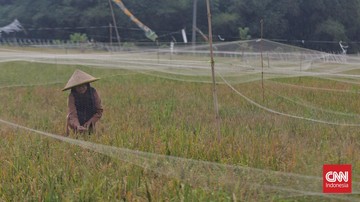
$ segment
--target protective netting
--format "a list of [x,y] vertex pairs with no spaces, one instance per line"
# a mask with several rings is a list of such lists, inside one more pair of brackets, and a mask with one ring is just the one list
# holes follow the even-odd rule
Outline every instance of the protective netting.
[[[245,192],[249,195],[253,195],[262,200],[274,200],[284,198],[289,198],[302,196],[313,197],[322,197],[328,200],[332,199],[342,201],[352,201],[357,199],[356,196],[346,195],[331,195],[322,193],[322,178],[318,177],[266,170],[239,166],[235,166],[182,158],[143,152],[120,148],[83,141],[60,136],[36,130],[8,122],[0,119],[0,123],[4,123],[10,126],[27,130],[86,148],[99,153],[110,156],[141,167],[164,176],[185,182],[195,187],[200,187],[206,190],[225,190],[235,195],[241,195]],[[360,183],[353,181],[352,186],[353,194],[360,194]]]
[[[322,87],[312,87],[305,84],[301,86],[297,85],[298,92],[306,91],[312,88],[319,94],[347,92],[351,94],[353,99],[358,97],[356,87],[359,83],[358,66],[359,59],[353,56],[337,55],[290,46],[266,40],[245,41],[214,44],[216,69],[217,75],[217,82],[226,84],[236,92],[237,85],[243,83],[261,81],[263,94],[270,99],[274,97],[282,97],[286,102],[299,103],[302,99],[304,103],[297,106],[312,111],[310,117],[297,112],[290,115],[310,120],[316,120],[320,122],[342,125],[349,125],[358,126],[359,122],[351,115],[359,116],[351,108],[344,112],[322,109],[324,107],[312,105],[293,90],[289,83],[278,80],[296,77],[312,78],[331,81],[337,85],[350,84],[346,89],[338,89],[330,86]],[[149,49],[143,51],[121,52],[109,54],[105,53],[77,54],[54,54],[34,52],[14,51],[4,51],[1,55],[1,62],[6,62],[20,60],[33,62],[93,66],[100,68],[116,68],[133,70],[147,74],[182,81],[211,83],[208,59],[209,45],[190,47],[178,47],[171,51],[167,48]],[[262,106],[277,111],[274,106],[267,106]],[[287,94],[282,94],[273,90],[280,91]],[[289,114],[284,111],[278,114]],[[325,92],[320,88],[327,88]],[[290,95],[294,99],[287,99]],[[346,99],[343,106],[346,106]]]
[[[266,40],[243,41],[214,44],[216,79],[218,83],[231,89],[233,95],[239,96],[256,109],[274,115],[278,115],[297,120],[306,121],[312,124],[321,124],[338,127],[360,127],[360,112],[357,104],[352,101],[360,98],[359,89],[359,59],[355,56],[337,55],[290,46]],[[241,195],[244,191],[252,192],[257,195],[281,197],[302,196],[316,196],[341,200],[355,200],[354,195],[326,195],[322,193],[322,179],[317,177],[238,166],[220,164],[124,149],[66,138],[20,126],[1,120],[2,123],[29,130],[105,154],[179,180],[184,181],[192,185],[207,189],[223,189],[233,193]],[[80,53],[45,52],[37,50],[0,49],[0,62],[4,63],[18,61],[22,61],[63,65],[81,65],[107,69],[125,69],[134,72],[157,77],[184,82],[212,83],[209,59],[209,45],[191,47],[158,48],[107,53],[102,52]],[[1,82],[0,88],[20,86],[40,85],[64,82],[64,80],[55,81],[19,83],[19,81]],[[356,180],[353,184],[353,193],[360,194],[360,185]],[[326,101],[337,98],[340,107],[335,108]],[[104,79],[113,77],[117,75],[99,75]],[[251,83],[252,93],[246,90]],[[354,176],[357,180],[359,175],[355,170]],[[243,107],[239,104],[235,103],[236,107]],[[355,147],[360,146],[355,143]]]

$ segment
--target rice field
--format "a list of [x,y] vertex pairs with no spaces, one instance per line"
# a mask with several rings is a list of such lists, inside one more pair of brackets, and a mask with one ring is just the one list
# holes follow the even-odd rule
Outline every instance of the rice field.
[[[217,71],[216,75],[221,137],[217,135],[209,60],[206,56],[141,53],[113,54],[105,53],[77,53],[67,54],[30,51],[2,51],[0,63],[0,163],[0,201],[355,201],[360,199],[360,140],[359,136],[360,120],[360,82],[357,76],[360,72],[354,63],[338,64],[295,62],[284,62],[272,60],[263,69],[253,61],[248,62],[243,58],[215,58]],[[92,84],[101,95],[104,114],[98,125],[97,133],[92,135],[75,134],[65,137],[65,122],[68,92],[60,91],[76,68],[102,79]],[[322,168],[324,164],[352,164],[353,194],[345,195],[322,194]]]

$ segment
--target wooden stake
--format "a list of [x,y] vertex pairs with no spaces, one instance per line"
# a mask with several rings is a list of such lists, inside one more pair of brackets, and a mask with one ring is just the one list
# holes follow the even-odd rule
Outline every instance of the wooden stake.
[[110,22],[109,26],[110,38],[110,46],[112,49],[112,25]]
[[118,32],[116,20],[114,14],[111,0],[109,0],[109,4],[111,11],[113,21],[115,30],[118,43],[120,49],[121,46],[119,33]]
[[213,96],[215,112],[215,117],[218,133],[218,139],[219,141],[221,137],[220,124],[220,119],[218,106],[217,95],[216,85],[215,76],[214,58],[213,53],[212,38],[211,13],[209,0],[206,0],[207,8],[208,21],[209,37],[210,52],[211,62],[212,79],[213,87]]
[[260,20],[261,28],[261,36],[260,47],[261,59],[262,75],[261,73],[262,79],[262,90],[263,102],[265,101],[264,94],[264,79],[263,64],[263,53],[262,55],[263,49],[262,51],[263,47],[262,48],[263,44],[263,41],[262,43],[263,39],[263,19]]
[[[302,70],[302,57],[303,59],[302,51],[300,51],[300,72],[301,74]],[[301,82],[301,79],[302,75],[300,74],[299,81],[300,80]]]

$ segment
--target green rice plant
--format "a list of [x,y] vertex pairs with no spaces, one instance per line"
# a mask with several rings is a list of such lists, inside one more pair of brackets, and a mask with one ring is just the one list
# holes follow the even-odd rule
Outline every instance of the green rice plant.
[[[221,120],[221,139],[217,140],[211,88],[211,83],[189,82],[183,75],[179,81],[155,75],[159,72],[100,68],[74,65],[46,64],[30,62],[0,63],[0,104],[0,118],[33,129],[64,136],[67,92],[60,91],[75,69],[79,68],[103,79],[91,84],[99,91],[104,107],[104,115],[98,124],[98,133],[90,136],[72,134],[70,138],[122,148],[162,155],[252,168],[294,173],[312,176],[321,176],[322,164],[331,164],[348,163],[353,165],[353,181],[360,181],[360,163],[358,127],[334,126],[286,117],[270,113],[248,102],[224,84],[217,85]],[[308,196],[296,196],[292,198],[286,198],[276,193],[270,195],[261,189],[255,190],[242,189],[243,184],[238,182],[236,194],[229,192],[226,186],[213,185],[214,189],[165,176],[160,173],[89,150],[28,131],[1,124],[0,131],[0,161],[0,201],[127,201],[230,201],[234,200],[247,201],[306,201],[315,199]],[[283,84],[324,88],[331,86],[337,89],[346,90],[357,89],[356,85],[309,77],[271,79],[281,84],[265,82],[266,99],[262,100],[262,89],[259,82],[236,83],[236,77],[231,77],[234,88],[255,102],[267,108],[294,115],[331,121],[346,121],[352,123],[358,123],[354,117],[320,111],[317,108],[347,113],[359,114],[358,94],[326,92],[303,89],[296,90]],[[315,198],[325,201],[334,199]]]

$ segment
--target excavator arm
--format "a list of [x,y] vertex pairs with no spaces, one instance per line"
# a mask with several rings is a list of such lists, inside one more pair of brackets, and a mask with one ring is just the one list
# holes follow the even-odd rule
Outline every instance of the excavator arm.
[[137,19],[125,6],[121,0],[112,0],[113,2],[119,6],[124,13],[125,14],[140,28],[145,32],[146,37],[153,41],[156,41],[158,37],[154,31],[153,31]]

